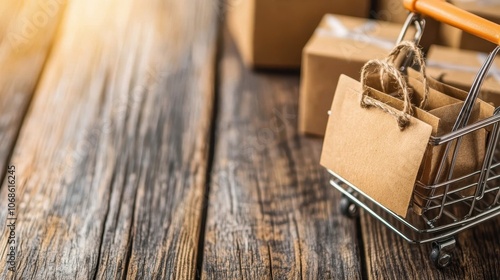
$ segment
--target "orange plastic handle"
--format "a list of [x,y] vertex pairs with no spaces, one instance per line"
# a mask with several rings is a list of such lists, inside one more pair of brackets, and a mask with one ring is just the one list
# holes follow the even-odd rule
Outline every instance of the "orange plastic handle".
[[404,4],[405,8],[412,12],[429,16],[437,20],[455,27],[491,42],[497,45],[500,45],[500,25],[494,23],[443,1],[435,0],[404,0]]

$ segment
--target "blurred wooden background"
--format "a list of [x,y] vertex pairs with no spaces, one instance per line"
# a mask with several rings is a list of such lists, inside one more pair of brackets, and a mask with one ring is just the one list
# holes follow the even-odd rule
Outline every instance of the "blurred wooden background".
[[[25,1],[5,0],[0,6],[0,173],[4,179],[8,164],[16,165],[17,187],[17,246],[16,275],[7,271],[8,230],[5,226],[0,239],[0,279],[155,279],[174,278],[233,279],[343,279],[500,279],[500,218],[459,235],[455,262],[449,269],[440,272],[429,264],[427,246],[411,246],[364,213],[355,221],[343,217],[338,209],[339,193],[329,187],[326,171],[318,165],[322,140],[298,136],[297,128],[298,73],[252,72],[245,68],[223,25],[225,1],[208,0],[107,0],[41,0]],[[0,188],[0,223],[6,222],[7,181]]]

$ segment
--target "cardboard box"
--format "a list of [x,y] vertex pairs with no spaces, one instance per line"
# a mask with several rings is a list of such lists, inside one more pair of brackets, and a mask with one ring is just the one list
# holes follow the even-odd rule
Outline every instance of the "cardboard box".
[[244,0],[239,0],[228,6],[227,22],[230,32],[234,38],[242,56],[247,65],[256,68],[296,68],[300,67],[302,49],[325,13],[334,13],[362,17],[368,17],[370,5],[370,0]]
[[[494,49],[495,45],[492,43],[456,28],[445,24],[443,24],[440,34],[440,41],[443,45],[461,49],[472,50],[483,52],[490,52]],[[500,1],[488,0],[451,0],[450,2],[456,6],[493,22],[500,24]]]
[[[429,50],[427,61],[427,74],[432,77],[442,82],[466,91],[469,91],[475,77],[486,58],[488,54],[472,51],[455,49],[447,47],[434,45]],[[489,74],[484,81],[481,89],[480,98],[487,102],[491,102],[495,107],[500,106],[500,58],[497,59],[490,69]]]
[[[373,18],[378,20],[382,20],[397,23],[404,24],[408,16],[409,12],[403,5],[403,0],[379,0],[375,2],[375,9],[372,13]],[[438,21],[428,17],[426,17],[425,20],[426,22],[425,26],[424,33],[420,41],[420,44],[426,52],[433,43],[434,45],[439,38],[441,23]],[[412,31],[408,31],[409,33]]]
[[334,15],[325,15],[317,29],[303,50],[303,62],[301,74],[301,82],[299,108],[299,129],[301,133],[312,134],[320,136],[324,135],[328,118],[327,112],[332,102],[335,89],[340,75],[343,74],[359,80],[361,68],[368,60],[387,56],[394,45],[402,25],[386,22],[369,20],[351,17]]

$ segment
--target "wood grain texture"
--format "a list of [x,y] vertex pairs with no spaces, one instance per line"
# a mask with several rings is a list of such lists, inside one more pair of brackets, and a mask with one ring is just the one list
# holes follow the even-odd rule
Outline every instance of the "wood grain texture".
[[361,278],[361,266],[355,221],[340,216],[337,205],[339,194],[329,187],[326,172],[319,164],[321,140],[302,137],[297,134],[298,75],[291,75],[271,73],[254,73],[243,66],[230,38],[225,34],[223,56],[220,62],[220,96],[215,155],[211,182],[205,239],[203,270],[205,279],[337,279],[341,278],[356,279]]
[[[4,262],[0,262],[0,278],[39,279],[134,279],[192,278],[195,273],[205,182],[213,101],[217,19],[215,2],[203,0],[178,1],[174,0],[121,1],[77,0],[69,2],[59,35],[20,134],[12,159],[17,171],[17,276],[8,274]],[[0,240],[0,258],[5,260],[7,236],[4,231]],[[0,221],[6,221],[6,208],[0,208]],[[7,197],[5,186],[0,194],[2,198]]]
[[43,69],[44,64],[47,59],[57,28],[65,7],[65,0],[38,0],[28,1],[6,0],[0,4],[0,125],[0,176],[4,174],[9,157],[36,86]]
[[385,227],[378,221],[364,213],[361,217],[362,233],[364,242],[367,270],[371,279],[500,279],[500,269],[498,265],[500,261],[500,216],[459,234],[452,264],[448,267],[442,270],[434,268],[429,259],[430,245],[411,245]]

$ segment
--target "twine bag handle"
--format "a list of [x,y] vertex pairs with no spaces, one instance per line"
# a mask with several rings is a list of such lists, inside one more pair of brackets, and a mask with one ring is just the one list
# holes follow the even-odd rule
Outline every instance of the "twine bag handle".
[[424,96],[418,107],[424,110],[428,100],[429,92],[430,91],[426,74],[426,66],[424,56],[422,50],[412,41],[403,41],[397,45],[384,60],[386,60],[393,64],[394,64],[397,58],[402,54],[406,55],[406,59],[412,59],[410,66],[411,65],[417,65],[420,67],[419,71],[422,76],[422,82],[424,86]]
[[[396,118],[399,128],[403,131],[409,124],[413,112],[410,93],[411,91],[407,84],[406,79],[395,64],[396,58],[402,53],[409,55],[413,55],[413,62],[420,65],[420,71],[423,77],[424,91],[424,96],[418,107],[424,108],[427,102],[429,92],[429,88],[425,71],[425,65],[422,52],[413,42],[403,41],[394,48],[386,58],[382,59],[374,59],[369,61],[362,67],[361,72],[362,96],[361,94],[360,106],[364,108],[371,107],[376,107],[393,116]],[[382,88],[384,84],[383,79],[384,75],[388,75],[396,82],[398,89],[402,92],[403,110],[398,110],[382,102],[372,98],[368,98],[370,90],[369,86],[367,85],[369,74],[378,72]]]

